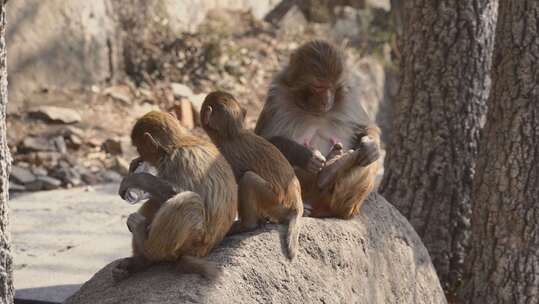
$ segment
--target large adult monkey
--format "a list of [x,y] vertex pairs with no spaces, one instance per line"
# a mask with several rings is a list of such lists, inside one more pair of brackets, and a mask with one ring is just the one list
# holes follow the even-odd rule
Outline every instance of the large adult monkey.
[[131,173],[120,184],[119,194],[123,197],[129,188],[138,188],[150,193],[150,199],[143,204],[139,211],[130,215],[127,222],[129,228],[133,234],[133,257],[123,260],[113,271],[114,280],[120,280],[135,272],[140,271],[158,262],[174,262],[181,271],[200,274],[211,279],[218,275],[218,268],[207,261],[197,258],[205,256],[223,239],[233,224],[237,211],[237,186],[233,172],[230,166],[214,145],[207,141],[190,135],[173,116],[167,113],[152,111],[137,120],[131,134],[131,138],[140,156],[131,163],[130,171],[137,167],[138,162],[145,161],[157,168],[158,173],[156,177],[146,173]]
[[359,99],[358,89],[347,68],[346,59],[342,49],[325,41],[316,40],[306,43],[293,52],[288,63],[274,78],[270,86],[266,101],[254,131],[272,142],[285,156],[294,167],[300,180],[304,202],[312,208],[311,217],[328,217],[351,218],[358,213],[363,202],[374,187],[376,173],[378,169],[380,131],[368,116]]

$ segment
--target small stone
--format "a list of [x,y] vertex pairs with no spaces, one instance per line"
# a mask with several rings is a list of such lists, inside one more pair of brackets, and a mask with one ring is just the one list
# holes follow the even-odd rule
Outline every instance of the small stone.
[[193,109],[196,113],[199,113],[202,106],[202,104],[206,96],[206,94],[198,94],[191,96],[189,99],[191,102]]
[[57,152],[36,152],[32,154],[34,159],[33,158],[33,163],[36,164],[40,165],[45,163],[47,167],[51,167],[55,166],[58,162],[61,156],[61,154]]
[[195,126],[195,120],[193,114],[193,109],[191,104],[189,100],[182,98],[179,102],[174,105],[169,111],[172,111],[178,119],[180,121],[181,125],[190,130],[194,128]]
[[102,149],[106,152],[113,155],[121,155],[123,151],[122,150],[122,145],[120,140],[118,139],[107,139],[102,145]]
[[131,103],[132,97],[131,89],[126,85],[116,85],[118,86],[113,86],[108,88],[103,91],[103,94],[107,95],[116,100],[120,101],[124,103],[129,104]]
[[92,147],[98,147],[102,145],[102,141],[100,139],[96,138],[89,138],[91,139],[86,139],[86,143]]
[[30,116],[37,118],[42,119],[53,122],[69,124],[74,123],[80,122],[82,119],[79,113],[72,109],[62,107],[52,106],[40,106],[30,111]]
[[177,83],[171,83],[171,89],[174,96],[174,97],[179,99],[183,97],[188,99],[192,96],[194,95],[193,91],[187,86],[183,84]]
[[14,182],[9,182],[9,191],[12,192],[22,192],[27,190],[25,186],[19,184]]
[[18,183],[23,184],[25,185],[35,181],[36,179],[35,175],[28,169],[20,167],[15,165],[11,167],[11,170],[10,179]]
[[122,158],[124,157],[116,156],[114,160],[115,164],[114,165],[114,169],[120,174],[124,176],[128,174],[129,172],[129,163],[126,159]]
[[55,151],[56,149],[48,140],[42,137],[29,136],[24,139],[21,144],[19,148],[21,152],[42,151]]
[[53,177],[62,181],[64,185],[74,186],[78,186],[82,184],[81,176],[78,171],[70,167],[70,165],[66,162],[61,161],[58,165],[54,167],[51,171],[50,177]]
[[63,127],[61,134],[63,135],[67,135],[74,134],[80,137],[83,137],[84,135],[84,130],[83,130],[80,128],[71,125]]
[[66,141],[67,147],[68,147],[75,150],[79,149],[83,143],[83,141],[81,137],[75,134],[68,134],[70,135],[66,135]]
[[101,181],[101,179],[95,174],[90,172],[86,172],[81,174],[81,177],[85,184],[94,185],[100,183]]
[[54,138],[53,137],[52,141],[58,152],[59,152],[62,154],[66,154],[67,152],[67,146],[63,136],[58,136]]
[[106,170],[102,175],[103,179],[108,182],[121,182],[121,181],[123,178],[120,174],[116,172],[111,170]]
[[47,176],[48,174],[48,173],[46,169],[42,167],[35,167],[31,169],[32,173],[37,176]]
[[37,181],[41,182],[42,186],[41,188],[46,190],[50,190],[57,189],[62,185],[62,181],[58,180],[58,179],[47,176],[38,176],[37,179]]
[[26,185],[25,186],[28,191],[38,191],[43,189],[43,183],[39,180],[36,179],[36,180]]

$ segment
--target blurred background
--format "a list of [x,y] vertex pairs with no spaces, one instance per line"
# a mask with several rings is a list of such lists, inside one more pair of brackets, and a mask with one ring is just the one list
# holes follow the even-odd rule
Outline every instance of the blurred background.
[[313,0],[291,1],[267,0],[149,0],[69,0],[27,0],[8,2],[8,71],[9,83],[8,128],[9,146],[15,161],[9,190],[14,193],[119,181],[132,155],[128,134],[134,120],[149,110],[157,108],[175,113],[185,126],[199,133],[197,112],[203,97],[212,90],[221,89],[235,94],[248,110],[248,126],[253,128],[271,77],[286,60],[290,51],[309,39],[322,38],[348,45],[354,71],[360,79],[364,105],[381,126],[386,140],[389,135],[387,128],[389,111],[379,111],[389,104],[397,89],[395,65],[395,19],[391,18],[390,0]]
[[[201,136],[205,136],[198,123],[199,106],[207,93],[218,88],[233,93],[248,111],[247,122],[249,129],[254,127],[272,76],[286,61],[291,51],[310,39],[321,38],[348,46],[352,69],[361,83],[362,102],[384,131],[383,140],[388,140],[389,106],[398,89],[396,39],[399,19],[389,0],[306,0],[296,1],[264,0],[47,0],[8,1],[7,10],[8,24],[7,28],[9,95],[7,122],[8,143],[13,159],[10,187],[16,296],[18,303],[59,302],[75,291],[99,269],[109,262],[130,254],[129,233],[122,224],[135,207],[124,204],[116,194],[116,185],[127,172],[129,162],[135,155],[129,139],[129,132],[135,120],[149,110],[158,109],[174,113],[184,126]],[[73,188],[68,191],[40,191]]]

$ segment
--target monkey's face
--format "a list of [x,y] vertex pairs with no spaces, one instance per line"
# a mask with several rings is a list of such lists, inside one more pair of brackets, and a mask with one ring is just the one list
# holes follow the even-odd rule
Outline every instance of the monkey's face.
[[308,112],[321,114],[330,111],[338,103],[341,89],[341,83],[344,83],[345,67],[344,62],[345,62],[343,53],[340,49],[325,41],[313,41],[303,45],[292,54],[287,71],[287,83],[294,94],[295,103],[302,109]]
[[203,128],[210,136],[212,135],[229,136],[244,128],[244,123],[246,112],[239,104],[231,94],[217,91],[209,94],[205,99],[202,106],[200,115]]
[[303,98],[303,102],[300,100],[301,105],[305,110],[318,113],[325,113],[331,110],[335,104],[336,89],[334,85],[330,81],[314,79],[304,90],[306,97],[307,98]]

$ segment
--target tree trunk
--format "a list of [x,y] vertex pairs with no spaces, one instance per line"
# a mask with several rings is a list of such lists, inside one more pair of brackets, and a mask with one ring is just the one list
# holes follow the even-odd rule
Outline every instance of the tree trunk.
[[497,0],[442,1],[420,0],[403,0],[404,26],[402,37],[401,85],[394,109],[394,123],[391,143],[388,147],[385,175],[381,187],[381,193],[407,217],[422,238],[430,253],[445,290],[450,291],[462,278],[465,247],[469,234],[469,222],[471,210],[470,198],[475,159],[477,154],[479,133],[485,113],[490,84],[489,74],[497,13]]
[[493,75],[493,91],[488,103],[489,110],[481,141],[480,154],[477,163],[477,173],[474,180],[472,232],[471,237],[473,246],[466,264],[467,273],[462,294],[464,303],[539,303],[539,57],[539,2],[535,0],[501,0],[500,5],[500,16],[497,28]]
[[8,227],[8,179],[11,163],[11,159],[7,143],[6,132],[6,124],[5,119],[7,111],[7,68],[5,35],[6,23],[6,0],[0,0],[0,303],[13,303],[14,290],[12,278],[13,268],[10,241],[10,237]]

